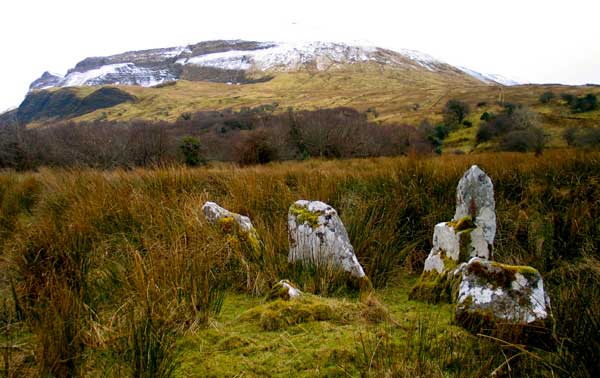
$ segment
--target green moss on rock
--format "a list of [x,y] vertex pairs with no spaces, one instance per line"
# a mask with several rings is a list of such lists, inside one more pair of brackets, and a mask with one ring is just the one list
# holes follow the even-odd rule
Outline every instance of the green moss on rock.
[[458,291],[461,279],[461,275],[455,275],[451,270],[447,270],[440,274],[436,271],[424,272],[410,292],[409,299],[422,301],[428,303],[436,304],[441,302],[450,303],[455,302],[458,295]]
[[309,225],[313,228],[317,228],[319,224],[318,219],[322,212],[318,211],[313,212],[309,210],[305,207],[294,203],[290,207],[289,211],[294,215],[300,224],[304,224],[305,223]]
[[472,216],[468,215],[460,219],[447,222],[447,225],[455,229],[456,232],[475,228],[476,226],[472,217]]

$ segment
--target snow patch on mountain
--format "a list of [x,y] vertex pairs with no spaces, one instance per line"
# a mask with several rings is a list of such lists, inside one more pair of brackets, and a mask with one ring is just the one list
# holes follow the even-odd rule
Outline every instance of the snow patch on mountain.
[[89,70],[84,72],[70,72],[59,84],[59,86],[101,85],[109,82],[113,84],[130,85],[137,85],[146,87],[156,85],[166,81],[175,80],[176,78],[169,70],[153,70],[135,65],[134,63],[116,63],[102,66],[96,69]]
[[486,84],[517,85],[518,81],[498,75],[487,75],[462,67],[455,67],[433,57],[415,50],[403,49],[397,51],[366,45],[329,42],[258,42],[235,40],[237,41],[208,41],[193,45],[127,52],[106,57],[89,57],[80,62],[64,76],[53,74],[46,72],[31,84],[30,89],[44,89],[52,87],[119,84],[126,85],[152,86],[168,81],[178,80],[187,66],[208,67],[220,70],[247,71],[294,71],[309,67],[324,71],[342,64],[366,63],[371,62],[390,67],[413,70],[425,69],[432,72],[449,73],[454,75],[464,73]]
[[495,74],[486,74],[482,73],[469,69],[465,67],[458,66],[457,68],[471,76],[485,83],[492,84],[499,84],[507,86],[519,85],[523,83],[518,80],[506,77],[501,75]]
[[316,62],[319,69],[326,66],[328,62],[341,63],[351,63],[371,60],[371,55],[377,48],[362,46],[352,46],[335,43],[312,42],[304,43],[265,43],[264,48],[252,50],[235,50],[179,59],[177,63],[182,65],[186,64],[232,70],[267,70],[277,68],[288,71],[297,69],[303,65],[312,62]]

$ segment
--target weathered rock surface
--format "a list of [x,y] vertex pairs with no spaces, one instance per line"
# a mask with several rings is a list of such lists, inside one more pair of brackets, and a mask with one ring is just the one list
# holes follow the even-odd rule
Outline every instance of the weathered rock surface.
[[424,269],[425,273],[434,270],[440,273],[456,265],[456,262],[465,262],[474,257],[489,258],[489,250],[487,242],[484,237],[482,228],[474,227],[471,220],[466,217],[460,222],[445,222],[437,224],[434,229],[433,243],[433,247],[429,255],[425,261]]
[[449,222],[440,223],[435,226],[433,240],[433,247],[425,262],[424,273],[434,270],[441,273],[448,268],[448,263],[452,266],[456,265],[455,262],[466,262],[473,257],[490,258],[490,251],[495,237],[496,225],[495,204],[492,180],[478,167],[474,165],[465,172],[457,187],[456,196],[456,208],[453,220]]
[[238,225],[241,231],[248,232],[256,232],[254,227],[248,217],[235,213],[231,212],[215,203],[210,201],[203,204],[202,210],[208,222],[212,224],[216,224],[233,221]]
[[349,273],[354,277],[360,278],[365,277],[365,273],[356,256],[353,248],[349,240],[347,232],[342,222],[334,208],[320,201],[314,201],[298,200],[290,207],[288,215],[288,236],[290,248],[288,258],[291,263],[299,262],[311,264],[317,266],[330,266],[340,269]]
[[461,269],[462,279],[459,288],[456,311],[456,318],[459,323],[468,328],[476,324],[499,322],[505,323],[526,324],[545,320],[548,316],[550,308],[549,299],[545,293],[542,277],[536,269],[526,266],[514,266],[502,264],[479,258],[473,258]]
[[493,186],[492,182],[488,175],[476,165],[472,165],[470,169],[465,172],[458,185],[456,195],[456,210],[453,220],[457,221],[467,216],[471,216],[475,223],[475,225],[483,230],[483,235],[488,244],[493,244],[496,230],[496,223],[495,204]]

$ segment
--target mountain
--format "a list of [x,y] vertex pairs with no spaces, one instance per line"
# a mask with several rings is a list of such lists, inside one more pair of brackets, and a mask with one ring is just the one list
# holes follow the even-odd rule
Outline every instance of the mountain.
[[444,141],[444,148],[470,151],[475,144],[476,134],[483,113],[500,114],[505,103],[525,105],[538,114],[540,123],[551,139],[551,145],[562,146],[564,129],[571,127],[596,127],[600,118],[600,111],[578,114],[573,114],[559,97],[551,103],[540,103],[540,95],[546,92],[584,96],[591,92],[599,96],[596,86],[520,85],[515,81],[499,75],[483,74],[464,67],[456,67],[425,54],[411,50],[393,51],[377,47],[324,42],[282,43],[234,40],[230,41],[217,40],[184,46],[128,52],[111,56],[87,58],[78,63],[63,76],[47,72],[31,84],[31,89],[19,108],[0,117],[0,123],[17,122],[32,127],[42,127],[66,120],[76,122],[121,121],[128,122],[138,120],[154,122],[188,119],[198,112],[214,112],[226,114],[254,109],[272,109],[276,113],[292,108],[298,110],[329,109],[339,107],[352,108],[367,115],[370,122],[391,124],[418,125],[426,119],[432,124],[443,122],[442,110],[449,99],[465,101],[472,110],[467,120],[472,126],[453,131]]
[[57,87],[111,85],[134,85],[147,87],[181,79],[195,81],[204,81],[229,83],[250,83],[259,80],[267,80],[273,72],[289,72],[305,70],[324,71],[339,69],[350,64],[376,64],[402,70],[426,70],[442,75],[467,76],[486,84],[514,85],[512,81],[506,81],[500,77],[482,74],[463,68],[455,67],[420,52],[411,50],[390,51],[379,47],[319,42],[291,43],[261,42],[235,40],[233,41],[208,41],[186,46],[135,51],[104,57],[93,57],[87,58],[78,63],[63,76],[46,72],[29,86],[31,90]]

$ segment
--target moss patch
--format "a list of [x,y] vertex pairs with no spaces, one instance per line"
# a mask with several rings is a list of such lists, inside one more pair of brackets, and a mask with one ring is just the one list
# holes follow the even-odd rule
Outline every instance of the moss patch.
[[441,302],[446,303],[452,303],[456,300],[461,279],[461,275],[454,275],[451,271],[447,270],[440,274],[436,271],[424,272],[412,289],[409,295],[409,299],[423,301],[427,303],[437,304]]
[[474,275],[495,287],[505,288],[510,289],[512,283],[516,278],[516,274],[519,273],[523,275],[526,279],[531,279],[539,277],[539,272],[534,268],[527,266],[515,266],[503,264],[495,262],[487,262],[485,265],[478,261],[475,261],[468,266],[468,272]]
[[305,223],[309,225],[313,228],[317,228],[319,224],[318,219],[322,212],[318,211],[313,212],[308,210],[306,207],[296,204],[292,204],[289,209],[290,213],[294,215],[300,224],[304,224]]
[[449,222],[447,222],[447,225],[455,229],[456,232],[475,228],[476,226],[472,217],[472,216],[468,215],[458,220],[454,220]]

